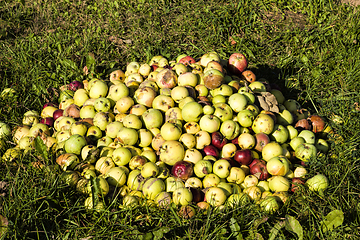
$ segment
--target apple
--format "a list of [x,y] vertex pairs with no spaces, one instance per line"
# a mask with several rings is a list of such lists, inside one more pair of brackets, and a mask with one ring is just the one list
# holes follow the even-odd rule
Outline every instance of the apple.
[[224,190],[218,187],[210,187],[210,188],[206,190],[205,194],[206,202],[207,202],[212,206],[216,206],[216,207],[220,206],[224,204],[227,198],[225,193]]
[[105,178],[109,184],[116,187],[120,187],[124,185],[126,183],[127,177],[125,170],[119,167],[111,167],[105,174]]
[[179,142],[181,142],[186,149],[190,149],[195,147],[196,143],[196,139],[194,135],[189,133],[183,133],[180,137]]
[[295,151],[297,147],[301,144],[305,143],[305,142],[304,138],[300,137],[296,137],[292,139],[291,140],[289,144],[291,147],[293,151]]
[[193,175],[194,169],[193,171],[194,164],[190,162],[186,161],[177,161],[172,167],[171,171],[172,175],[181,179],[185,181],[190,177]]
[[131,170],[138,169],[142,169],[143,167],[148,161],[144,156],[139,155],[135,155],[130,159],[129,163],[129,167]]
[[211,144],[211,137],[209,133],[205,131],[200,131],[195,134],[196,142],[196,149],[204,149],[204,147]]
[[181,206],[189,205],[193,200],[193,196],[191,190],[187,188],[183,187],[179,188],[177,188],[173,193],[173,199],[172,199],[175,205],[183,205]]
[[251,200],[255,202],[256,202],[261,199],[262,193],[259,187],[255,186],[251,186],[246,188],[245,188],[243,192],[244,193],[248,195],[250,199]]
[[325,128],[326,125],[324,119],[321,117],[317,115],[312,115],[307,118],[310,120],[310,121],[312,125],[312,131],[315,133],[323,132]]
[[161,208],[168,208],[172,202],[172,197],[170,193],[165,191],[161,192],[155,197],[154,202]]
[[227,178],[226,179],[229,183],[233,183],[240,184],[244,181],[246,175],[243,169],[238,167],[231,167],[230,172]]
[[185,56],[181,58],[176,62],[184,64],[185,66],[189,66],[190,64],[194,64],[196,62],[194,58],[190,56]]
[[181,188],[185,186],[183,180],[182,180],[179,178],[172,176],[170,176],[165,179],[166,191],[169,192],[174,192],[176,189]]
[[256,144],[255,145],[254,149],[260,152],[262,152],[262,151],[265,145],[266,146],[270,141],[270,139],[268,135],[264,133],[258,133],[254,135]]
[[237,150],[234,155],[233,159],[237,162],[242,165],[249,165],[253,160],[253,158],[252,153],[250,149],[240,149],[242,150]]
[[265,212],[269,214],[273,214],[280,209],[279,203],[278,202],[276,198],[276,197],[271,196],[267,196],[267,197],[263,199],[260,203],[260,209]]
[[317,154],[317,150],[315,146],[309,143],[301,143],[303,144],[299,144],[295,150],[295,157],[301,160],[301,161],[308,162],[314,159],[316,159]]
[[213,165],[213,173],[217,175],[220,178],[227,178],[229,176],[231,167],[230,162],[225,159],[220,159],[216,161],[215,162]]
[[141,170],[137,169],[135,169],[131,171],[130,172],[128,175],[127,182],[127,186],[132,190],[142,191],[140,190],[142,189],[145,179],[146,178],[143,178],[141,174]]
[[122,128],[121,128],[117,134],[117,140],[122,144],[126,145],[130,145],[131,146],[136,144],[138,140],[138,133],[136,129],[128,128],[124,127]]
[[243,110],[244,110],[248,103],[247,104],[247,99],[243,94],[237,93],[235,93],[231,95],[228,100],[228,104],[229,104],[233,111],[237,113]]
[[169,89],[173,88],[177,85],[178,81],[178,78],[175,72],[169,69],[164,69],[160,71],[159,71],[155,78],[155,82],[156,82],[160,89],[165,88],[169,88]]
[[302,137],[305,141],[307,143],[311,144],[315,144],[316,139],[315,137],[315,133],[309,130],[302,130],[298,135],[298,137]]
[[329,148],[329,146],[326,140],[324,139],[316,139],[315,144],[314,144],[318,151],[325,153],[328,152]]
[[[139,87],[134,93],[134,98],[136,102],[136,103],[141,104],[147,107],[151,107],[153,106],[153,102],[157,94],[153,87],[144,86],[146,87]],[[117,101],[121,99],[122,97],[117,100]]]
[[290,188],[290,183],[288,179],[282,176],[274,176],[270,178],[269,179],[269,186],[271,191],[273,192],[284,191],[288,191]]
[[215,112],[214,110],[214,115],[216,116],[223,122],[227,120],[231,120],[233,117],[233,111],[231,107],[228,104],[224,103],[216,103],[215,105],[214,103]]
[[210,174],[205,175],[202,181],[204,189],[205,188],[207,188],[212,187],[217,185],[221,180],[217,175],[213,173],[208,173]]
[[185,151],[183,146],[180,142],[172,140],[168,140],[170,141],[165,141],[162,145],[159,150],[160,154],[159,159],[169,165],[172,166],[177,162],[183,160],[183,159],[185,155]]
[[250,83],[251,83],[255,81],[256,81],[256,75],[250,70],[247,70],[243,71],[241,75],[243,77],[241,78],[245,80]]
[[227,139],[224,137],[223,136],[220,132],[215,132],[211,134],[211,144],[220,150],[222,149],[225,144],[227,144]]
[[201,116],[203,113],[203,108],[199,103],[195,102],[187,102],[183,107],[181,112],[183,119],[187,122],[197,122],[200,120]]
[[236,193],[232,194],[228,197],[226,201],[226,205],[232,208],[232,209],[236,207],[242,207],[247,205],[250,201],[250,199],[248,195],[244,193],[240,192],[242,193]]
[[277,123],[282,125],[285,126],[293,124],[294,118],[291,112],[285,109],[280,112],[276,114],[276,121]]
[[183,72],[185,73],[181,73],[178,77],[178,86],[190,86],[194,87],[197,86],[198,82],[199,82],[198,77],[198,75],[191,72]]
[[[213,97],[220,96],[228,97],[234,94],[233,93],[232,87],[226,84],[222,84],[222,85],[214,89],[212,89],[211,88],[210,93]],[[232,98],[232,103],[235,104],[234,106],[236,106],[235,99],[236,99],[236,95],[235,95],[233,100]],[[240,103],[241,105],[241,102]]]
[[159,167],[153,162],[147,162],[142,166],[141,171],[141,175],[145,178],[156,177],[159,173]]
[[146,180],[142,188],[142,191],[145,197],[149,199],[154,200],[157,195],[162,192],[165,191],[165,184],[162,179],[158,178],[150,178]]
[[185,187],[190,188],[188,187],[200,189],[202,188],[202,182],[200,178],[196,177],[192,177],[188,178],[185,182]]
[[183,86],[177,86],[172,89],[171,90],[171,98],[177,103],[178,103],[183,99],[189,96],[189,92],[187,88]]
[[[254,159],[254,161],[249,165],[250,169],[250,173],[255,176],[260,180],[265,180],[269,178],[270,177],[270,173],[268,171],[266,167],[266,163],[264,160]],[[256,160],[258,161],[255,161]]]
[[237,120],[242,127],[251,127],[255,118],[255,116],[253,112],[247,109],[246,109],[239,111],[237,115]]
[[254,120],[252,125],[252,129],[255,133],[259,133],[262,132],[266,134],[270,134],[273,132],[274,126],[274,121],[271,116],[267,115],[269,114],[260,113],[260,114],[256,116],[255,120]]
[[329,182],[326,176],[322,174],[318,174],[308,179],[305,184],[311,191],[319,192],[321,194],[328,188]]
[[160,110],[151,108],[152,109],[148,109],[142,116],[142,119],[146,128],[150,130],[150,129],[154,128],[158,128],[162,126],[163,122],[163,116]]
[[221,124],[220,131],[221,133],[226,139],[231,140],[232,140],[238,137],[240,133],[240,128],[239,124],[235,121],[231,120],[226,120]]
[[255,145],[256,141],[254,136],[249,133],[242,133],[238,138],[238,145],[239,145],[241,149],[252,149]]
[[194,168],[194,173],[198,178],[202,178],[206,176],[205,175],[212,173],[212,168],[213,170],[212,163],[210,161],[206,160],[200,160],[195,164],[193,170]]
[[116,102],[116,108],[119,113],[127,113],[132,106],[134,105],[134,101],[131,97],[127,96],[121,98],[117,101]]
[[213,115],[203,115],[200,119],[199,123],[201,130],[206,131],[210,133],[212,133],[218,131],[220,127],[221,123],[220,119],[217,116]]
[[200,59],[200,65],[204,67],[206,67],[209,62],[213,61],[220,62],[220,56],[215,52],[207,52],[209,53],[205,53]]
[[278,156],[283,155],[283,149],[281,145],[279,143],[272,141],[263,147],[262,152],[262,158],[266,161],[270,160],[273,156],[274,157]]
[[276,156],[278,157],[274,157],[267,161],[266,166],[267,169],[270,174],[273,175],[284,176],[289,172],[290,168],[289,162],[285,157],[281,156]]
[[89,97],[95,99],[99,98],[100,97],[104,97],[107,95],[108,91],[108,87],[106,83],[102,80],[96,79],[90,84],[89,95]]
[[240,76],[245,69],[247,68],[248,64],[246,57],[241,53],[233,53],[229,58],[227,65],[229,72],[235,75]]
[[133,73],[137,73],[139,71],[140,65],[138,62],[133,61],[133,62],[128,63],[126,67],[126,71],[125,74],[128,75]]
[[113,161],[111,157],[102,157],[98,159],[95,164],[95,168],[96,172],[102,174],[106,174],[107,171],[114,167],[115,167],[115,163]]
[[228,143],[224,145],[221,152],[221,157],[224,158],[232,158],[234,156],[237,149],[236,145],[232,143]]

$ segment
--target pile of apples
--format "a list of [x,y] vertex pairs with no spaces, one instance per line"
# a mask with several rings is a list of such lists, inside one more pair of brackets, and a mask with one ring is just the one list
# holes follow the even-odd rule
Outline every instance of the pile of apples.
[[[35,110],[25,112],[22,124],[14,129],[12,137],[17,146],[7,150],[3,156],[3,161],[11,161],[34,148],[36,139],[41,139],[44,146],[56,155],[56,166],[62,169],[61,177],[69,184],[88,197],[85,202],[86,208],[105,209],[106,196],[111,192],[121,206],[130,207],[144,203],[167,207],[171,204],[181,206],[187,213],[210,207],[240,207],[246,204],[257,204],[261,210],[270,213],[276,212],[292,193],[302,185],[314,191],[322,192],[328,187],[328,180],[323,174],[309,176],[306,168],[319,154],[327,152],[329,147],[325,139],[328,129],[322,117],[311,114],[294,99],[286,99],[277,86],[263,79],[258,79],[249,68],[247,58],[242,53],[233,53],[228,60],[221,59],[217,53],[210,52],[195,60],[192,56],[180,55],[172,62],[161,56],[155,56],[147,63],[130,62],[125,71],[119,70],[113,71],[107,79],[89,79],[82,82],[74,81],[62,88],[58,103],[46,103],[40,113]],[[94,202],[94,184],[100,189],[98,197],[100,201]],[[6,134],[1,131],[0,136],[9,135],[9,128],[5,126]]]

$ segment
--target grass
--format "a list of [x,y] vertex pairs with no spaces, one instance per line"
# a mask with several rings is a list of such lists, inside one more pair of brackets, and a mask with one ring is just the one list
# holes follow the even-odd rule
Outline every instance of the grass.
[[[7,239],[150,239],[154,237],[169,239],[241,239],[235,230],[239,228],[243,238],[254,239],[261,236],[268,239],[276,224],[284,220],[286,215],[295,216],[304,230],[304,239],[357,239],[360,234],[359,144],[360,62],[360,13],[359,8],[333,1],[309,0],[300,1],[274,0],[211,1],[201,0],[195,2],[187,1],[101,1],[35,0],[31,1],[0,1],[0,89],[11,87],[19,93],[17,100],[3,99],[0,103],[0,121],[9,123],[13,127],[20,123],[24,112],[28,110],[39,110],[49,97],[47,87],[58,87],[71,81],[83,79],[82,69],[86,64],[86,56],[91,54],[95,57],[99,74],[105,78],[106,69],[117,66],[124,70],[127,63],[133,61],[148,61],[152,56],[161,55],[173,60],[182,52],[197,57],[209,51],[217,51],[225,60],[231,53],[239,51],[245,53],[249,60],[251,68],[259,78],[263,77],[279,85],[287,98],[295,99],[312,112],[325,117],[336,133],[337,138],[332,140],[330,153],[317,159],[309,168],[311,173],[323,173],[329,177],[330,185],[324,197],[305,190],[292,196],[289,203],[281,209],[278,215],[269,216],[257,210],[255,206],[234,209],[229,212],[210,212],[206,214],[199,213],[191,220],[180,219],[172,210],[160,210],[145,206],[132,209],[122,209],[117,201],[107,200],[108,211],[94,214],[85,211],[83,205],[85,198],[60,181],[57,176],[33,167],[30,163],[37,157],[36,153],[24,156],[14,164],[2,162],[0,166],[0,181],[7,182],[6,195],[0,198],[0,214],[9,220]],[[322,231],[319,224],[329,212],[336,209],[342,210],[345,216],[343,224],[331,231]],[[275,239],[297,239],[296,235],[282,227]],[[7,142],[0,150],[2,155],[13,143]],[[341,119],[340,125],[335,119]]]

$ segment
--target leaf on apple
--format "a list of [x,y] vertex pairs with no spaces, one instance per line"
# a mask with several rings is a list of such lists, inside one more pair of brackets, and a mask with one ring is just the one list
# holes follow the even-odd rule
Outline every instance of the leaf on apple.
[[275,96],[269,92],[260,92],[261,95],[257,95],[257,97],[261,107],[266,111],[269,111],[279,113],[279,110],[278,103]]
[[342,225],[342,224],[344,220],[344,215],[342,211],[340,210],[332,210],[334,211],[330,212],[320,224],[321,224],[322,230],[323,232],[330,231],[339,226]]

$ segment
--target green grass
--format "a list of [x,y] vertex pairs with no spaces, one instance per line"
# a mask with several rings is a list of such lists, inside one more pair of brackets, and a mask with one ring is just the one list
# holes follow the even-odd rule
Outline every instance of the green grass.
[[[83,1],[53,0],[35,1],[0,1],[0,90],[12,86],[19,94],[18,100],[4,99],[0,101],[0,121],[9,123],[13,127],[20,123],[24,112],[28,110],[39,110],[49,97],[46,88],[53,87],[57,88],[73,80],[83,80],[82,69],[86,64],[86,56],[93,54],[97,62],[99,74],[104,77],[107,69],[118,66],[124,70],[127,63],[133,61],[148,61],[153,55],[162,55],[172,60],[182,52],[197,57],[209,51],[217,51],[225,60],[232,52],[242,51],[249,59],[250,67],[259,78],[263,77],[279,85],[287,98],[296,99],[303,106],[325,117],[339,138],[331,142],[331,152],[317,159],[309,168],[311,173],[323,173],[329,177],[330,185],[323,198],[306,190],[291,197],[290,202],[283,207],[278,215],[269,216],[259,211],[253,205],[226,212],[199,213],[191,220],[180,219],[172,210],[161,210],[145,207],[122,209],[117,201],[107,200],[108,211],[95,214],[84,211],[83,204],[85,198],[58,180],[57,175],[52,175],[31,166],[36,154],[24,156],[14,164],[2,162],[0,166],[0,180],[8,183],[5,196],[0,197],[0,214],[8,218],[9,226],[6,239],[83,239],[129,239],[152,239],[153,235],[168,239],[235,239],[231,220],[235,219],[244,238],[254,239],[256,233],[267,239],[275,224],[283,220],[287,214],[295,217],[304,229],[304,239],[357,239],[360,234],[359,136],[360,70],[360,9],[334,1],[309,0],[299,1],[249,0],[235,1],[133,1]],[[336,209],[343,210],[345,217],[343,224],[332,231],[321,232],[320,222],[331,211]],[[297,239],[294,234],[282,227],[275,239]],[[13,143],[7,142],[0,150],[2,155]],[[334,122],[334,116],[341,117],[341,125]]]

